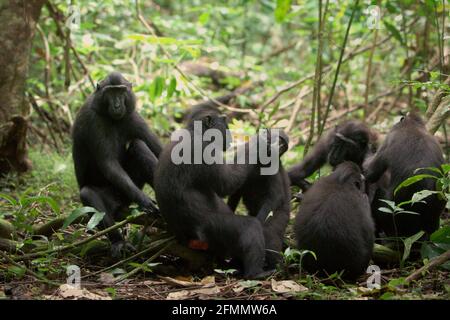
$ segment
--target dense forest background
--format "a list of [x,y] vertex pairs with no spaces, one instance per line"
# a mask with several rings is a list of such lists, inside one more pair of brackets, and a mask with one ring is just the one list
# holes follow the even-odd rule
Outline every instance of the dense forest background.
[[[211,298],[263,299],[276,298],[339,299],[385,299],[450,298],[449,261],[424,274],[412,286],[406,279],[431,259],[449,250],[450,225],[448,211],[442,217],[440,233],[423,246],[420,260],[409,261],[409,250],[416,239],[406,239],[400,256],[390,250],[380,249],[379,256],[394,263],[382,270],[382,287],[370,291],[366,286],[367,275],[354,284],[347,284],[335,274],[325,279],[306,274],[297,267],[302,256],[292,248],[285,252],[283,268],[274,279],[266,281],[241,281],[230,276],[226,270],[217,270],[214,277],[205,277],[192,263],[205,258],[174,246],[165,250],[170,238],[154,226],[129,224],[129,238],[135,238],[140,248],[148,248],[141,255],[113,264],[105,258],[108,244],[94,228],[98,221],[86,219],[79,197],[72,161],[70,131],[76,113],[101,79],[114,70],[121,71],[133,84],[138,110],[155,133],[166,143],[172,131],[182,127],[182,116],[191,105],[232,94],[220,107],[231,117],[230,129],[251,135],[261,127],[281,127],[291,136],[290,150],[281,158],[286,168],[298,162],[324,132],[344,119],[361,119],[378,132],[380,141],[403,114],[416,108],[425,117],[428,130],[440,140],[447,163],[450,149],[448,142],[450,91],[450,1],[427,0],[371,1],[238,0],[230,1],[132,1],[128,0],[14,1],[0,0],[0,17],[3,26],[0,32],[0,92],[4,100],[0,107],[0,155],[9,161],[0,161],[0,171],[5,175],[0,181],[0,297],[39,298]],[[72,293],[57,287],[65,282],[68,264],[81,267],[83,289]],[[183,277],[171,277],[177,267],[187,271]],[[447,175],[444,193],[448,200],[450,179]],[[330,171],[325,167],[314,178]],[[296,213],[297,204],[293,204],[292,217]],[[189,268],[181,260],[191,261]]]

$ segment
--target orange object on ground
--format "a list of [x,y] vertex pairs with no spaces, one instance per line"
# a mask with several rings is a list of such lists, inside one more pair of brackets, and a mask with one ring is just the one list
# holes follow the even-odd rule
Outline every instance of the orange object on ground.
[[188,247],[195,250],[207,250],[208,248],[208,243],[200,240],[190,240],[188,244]]

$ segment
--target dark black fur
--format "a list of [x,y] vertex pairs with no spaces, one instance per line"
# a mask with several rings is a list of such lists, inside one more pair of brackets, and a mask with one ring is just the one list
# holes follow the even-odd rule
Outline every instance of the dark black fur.
[[[103,228],[111,226],[123,211],[131,202],[135,202],[143,209],[152,212],[157,209],[151,199],[141,191],[145,183],[153,184],[153,176],[162,147],[158,139],[149,129],[146,123],[135,110],[135,97],[130,83],[118,72],[113,72],[104,80],[98,84],[95,92],[90,96],[77,115],[73,128],[73,157],[76,176],[80,190],[80,195],[83,205],[93,207],[98,210],[106,213],[102,223]],[[121,232],[117,230],[109,235],[112,245],[112,252],[114,256],[118,256],[124,244]]]
[[313,149],[305,158],[301,163],[289,169],[288,174],[292,185],[300,186],[305,191],[309,188],[310,184],[305,179],[323,166],[324,164],[329,163],[333,168],[344,161],[351,161],[357,164],[361,169],[365,157],[376,151],[376,143],[377,137],[365,124],[359,121],[351,120],[338,125],[326,135],[317,142]]
[[[228,204],[234,213],[241,197],[250,215],[258,218],[263,225],[266,248],[266,264],[268,268],[273,269],[279,261],[281,257],[280,251],[282,251],[285,232],[289,220],[290,208],[290,197],[289,178],[280,161],[279,170],[275,175],[263,175],[259,174],[251,178],[235,193],[229,197]],[[280,134],[280,145],[281,143],[280,155],[287,151],[289,142],[288,136],[282,132]]]
[[305,194],[295,221],[295,232],[298,248],[313,251],[317,257],[317,261],[309,254],[305,256],[303,260],[305,268],[311,272],[324,270],[329,274],[345,270],[344,276],[350,278],[356,277],[364,272],[371,258],[374,242],[374,223],[371,216],[369,201],[364,189],[364,181],[359,167],[351,162],[343,162],[328,176],[320,178]]
[[[162,152],[155,176],[155,190],[158,203],[162,214],[167,222],[170,229],[177,237],[181,243],[188,244],[193,240],[199,240],[207,243],[211,252],[222,257],[232,257],[239,261],[243,268],[243,276],[247,278],[259,277],[263,272],[265,243],[261,223],[255,217],[234,215],[222,198],[235,192],[241,187],[248,177],[257,173],[259,166],[247,164],[195,164],[174,164],[171,157],[172,151],[182,140],[170,143]],[[198,108],[190,115],[187,127],[191,134],[191,144],[193,148],[195,135],[193,122],[197,120],[202,122],[203,131],[213,127],[220,130],[224,137],[228,126],[224,117],[219,114],[217,110],[207,108],[202,111]],[[203,142],[202,150],[212,143]],[[221,149],[225,150],[229,146],[223,145]]]
[[[424,122],[418,114],[411,113],[393,127],[375,156],[366,169],[366,178],[369,183],[377,182],[386,171],[390,173],[390,182],[386,194],[387,200],[393,200],[397,204],[411,199],[414,193],[423,190],[436,190],[436,180],[428,178],[402,189],[394,197],[394,189],[402,182],[413,175],[424,173],[436,175],[433,171],[424,170],[414,173],[417,168],[440,167],[444,162],[443,153],[435,137],[427,132]],[[376,212],[375,217],[377,228],[381,229],[389,236],[410,236],[422,230],[430,234],[439,228],[439,216],[443,211],[446,202],[439,200],[435,194],[424,199],[425,203],[421,203],[405,206],[405,210],[416,212],[420,215],[406,214],[396,214],[394,226],[393,217],[388,213]]]

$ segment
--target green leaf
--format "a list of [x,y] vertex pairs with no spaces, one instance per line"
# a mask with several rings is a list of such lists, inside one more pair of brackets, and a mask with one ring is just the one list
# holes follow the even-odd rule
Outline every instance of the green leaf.
[[406,282],[405,278],[401,277],[402,278],[393,279],[389,281],[388,286],[394,289],[397,287],[399,287],[406,284]]
[[419,213],[411,211],[405,210],[401,210],[403,211],[399,211],[398,214],[409,214],[416,215],[420,215]]
[[393,212],[390,208],[382,207],[378,208],[379,211],[386,213],[392,214]]
[[242,281],[238,282],[241,287],[246,288],[251,288],[256,287],[260,285],[261,285],[261,281],[249,280],[244,280],[246,281]]
[[115,298],[117,293],[116,289],[111,287],[107,288],[105,288],[104,291],[108,293],[112,298]]
[[414,235],[403,240],[403,241],[405,248],[403,255],[402,262],[407,261],[405,260],[409,257],[412,245],[422,237],[425,233],[424,231],[420,231]]
[[167,45],[167,46],[174,45],[182,46],[185,45],[201,45],[203,42],[203,40],[191,39],[183,40],[179,40],[174,38],[166,37],[160,37],[149,35],[137,34],[133,34],[135,35],[129,35],[128,38],[137,41],[141,41],[146,42],[150,44]]
[[8,269],[8,271],[20,277],[26,274],[26,269],[22,267],[16,266],[10,266],[6,269]]
[[384,200],[386,199],[381,199],[379,200],[387,204],[390,208],[394,210],[396,207],[395,203],[394,201]]
[[77,219],[82,216],[89,213],[94,213],[98,211],[94,208],[90,207],[81,207],[83,208],[78,208],[72,211],[70,215],[66,218],[63,225],[61,229],[65,229]]
[[176,90],[177,82],[176,78],[174,77],[172,77],[168,87],[167,90],[167,98],[171,98]]
[[22,206],[26,206],[32,203],[40,203],[49,205],[53,212],[59,215],[60,213],[60,208],[56,201],[53,198],[45,196],[38,196],[34,197],[29,197],[22,200],[21,203]]
[[395,26],[386,21],[383,21],[384,24],[387,29],[392,35],[392,36],[400,42],[400,44],[404,46],[405,44],[400,32]]
[[278,23],[282,23],[285,19],[290,9],[291,5],[291,0],[277,0],[277,3],[275,11],[275,18]]
[[2,193],[0,193],[0,198],[2,198],[8,201],[11,205],[16,206],[17,204],[17,200],[10,196],[6,194]]
[[94,229],[102,220],[105,214],[106,213],[102,212],[97,211],[91,218],[88,223],[87,225],[87,229],[90,230]]
[[203,13],[199,16],[198,20],[201,25],[205,25],[209,22],[210,18],[210,14],[209,12],[205,12]]
[[400,191],[400,189],[411,185],[426,178],[438,179],[436,178],[438,177],[428,174],[420,174],[418,175],[417,175],[410,177],[398,185],[396,189],[394,191],[394,195],[396,194],[399,189]]
[[424,199],[431,195],[440,193],[437,191],[423,190],[415,193],[414,194],[411,200],[413,204],[414,203],[419,202]]
[[443,164],[441,167],[444,173],[446,174],[450,172],[450,164]]
[[[426,167],[424,168],[418,168],[414,170],[414,173],[416,173],[420,171],[424,171],[427,170],[432,171],[438,173],[441,177],[442,173],[442,172],[440,168],[432,167]],[[422,85],[424,84],[420,83],[418,84]]]
[[446,226],[441,228],[436,231],[430,236],[430,240],[433,242],[438,243],[445,243],[450,244],[450,226]]
[[153,102],[158,98],[161,96],[163,90],[164,84],[164,78],[160,77],[162,76],[157,76],[154,80],[150,86],[149,90],[150,100]]

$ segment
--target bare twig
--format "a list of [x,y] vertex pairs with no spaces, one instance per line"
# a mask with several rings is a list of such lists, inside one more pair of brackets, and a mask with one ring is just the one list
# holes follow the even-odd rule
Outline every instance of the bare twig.
[[290,43],[283,47],[279,48],[272,52],[268,55],[255,63],[255,65],[261,65],[267,62],[271,59],[281,54],[286,52],[295,47],[298,43],[297,41],[294,41]]
[[139,2],[138,0],[135,0],[136,8],[136,13],[139,20],[146,28],[148,30],[152,30],[152,34],[153,32],[156,36],[161,37],[163,36],[163,34],[159,29],[152,21],[148,22],[147,21],[142,14],[140,9]]
[[28,94],[29,101],[32,108],[36,111],[38,115],[43,121],[46,125],[50,135],[52,139],[57,152],[61,154],[61,151],[59,145],[55,136],[51,125],[43,113],[43,112],[37,103],[37,102],[32,94]]
[[[312,73],[308,75],[279,89],[278,91],[265,102],[261,104],[260,112],[264,112],[267,107],[273,103],[282,95],[287,92],[304,83],[309,80],[313,80],[315,73]],[[350,51],[342,61],[342,64],[346,63],[355,57],[370,50],[374,44],[370,44],[369,46],[363,47],[356,46],[352,51]],[[375,46],[379,46],[389,41],[393,37],[392,33],[378,42]],[[326,74],[332,70],[332,66],[328,64],[328,66],[322,69],[322,74]],[[408,28],[411,29],[420,18],[416,18],[409,24]]]
[[169,243],[156,253],[149,258],[147,260],[131,271],[119,277],[115,280],[115,283],[118,283],[134,275],[144,268],[146,265],[153,261],[157,258],[163,253],[172,245],[176,242],[175,240],[171,240]]
[[[445,96],[449,94],[448,90],[443,89],[439,89],[434,96],[430,104],[427,109],[426,114],[427,117],[430,118],[436,110],[439,105],[440,105],[441,101]],[[449,86],[450,86],[450,75],[443,84]]]
[[354,4],[351,16],[348,23],[346,31],[341,49],[340,55],[335,74],[333,82],[329,95],[328,103],[327,104],[321,126],[318,129],[318,136],[320,137],[322,133],[326,123],[329,112],[331,108],[332,99],[333,97],[337,81],[339,75],[340,67],[341,67],[348,38],[350,30],[356,10],[360,0],[356,0]]
[[427,126],[428,131],[433,134],[437,131],[439,127],[443,124],[450,114],[450,96],[445,96],[447,97],[443,98],[441,102],[432,115],[428,121],[426,126]]
[[287,134],[291,131],[296,121],[297,116],[303,103],[303,99],[304,97],[312,92],[312,90],[307,90],[307,88],[305,85],[300,91],[295,100],[295,102],[294,109],[290,118],[289,121],[288,125],[285,130]]
[[[52,18],[55,22],[56,27],[58,31],[57,34],[61,37],[63,41],[66,41],[65,36],[66,38],[66,35],[63,30],[63,29],[60,24],[59,17],[59,10],[52,5],[50,1],[46,0],[46,5]],[[77,61],[80,65],[83,70],[84,73],[88,78],[93,88],[95,87],[95,85],[93,79],[92,79],[86,66],[81,59],[78,53],[72,43],[70,42],[69,44],[70,48],[74,55]]]
[[45,92],[46,98],[50,98],[49,90],[49,86],[50,76],[51,66],[50,62],[51,58],[50,53],[50,49],[48,41],[46,36],[39,24],[38,23],[36,27],[42,39],[44,45],[45,53],[45,61],[44,78]]
[[84,239],[67,245],[56,247],[55,248],[27,254],[13,257],[12,259],[15,261],[23,261],[33,259],[45,255],[57,253],[61,253],[80,246],[90,242],[95,239],[107,234],[112,231],[117,229],[139,218],[148,215],[145,213],[141,213],[136,215],[131,215],[124,220],[117,223],[110,227],[100,231],[93,235]]
[[14,265],[15,266],[25,270],[26,272],[37,280],[52,286],[59,286],[60,284],[56,282],[49,280],[43,276],[36,273],[26,267],[21,265],[12,259],[5,253],[1,251],[0,252],[0,256],[2,256],[4,260]]
[[[176,64],[172,65],[176,71],[186,80],[188,84],[204,98],[207,100],[213,101],[216,104],[226,109],[230,109],[230,107],[223,104],[219,101],[215,100],[214,98],[207,95],[202,88],[198,87],[186,73]],[[140,13],[139,4],[139,0],[135,0],[136,13],[140,15],[139,20],[150,33],[153,37],[158,37],[153,28],[146,22],[144,17]],[[236,109],[231,111],[233,111],[252,114],[254,117],[258,117],[255,111],[251,109],[242,109],[234,108]],[[166,57],[170,59],[172,58],[171,54],[166,50],[164,46],[158,45]]]
[[[365,85],[364,102],[365,105],[364,110],[364,117],[366,117],[369,110],[369,95],[371,78],[372,72],[372,68],[373,58],[376,47],[376,45],[378,37],[378,28],[376,28],[374,34],[373,46],[372,47],[369,54],[367,69],[366,81]],[[377,2],[378,6],[380,1]]]
[[417,280],[425,274],[425,272],[429,271],[441,265],[449,260],[450,260],[450,250],[447,250],[446,252],[435,258],[430,261],[430,262],[414,272],[405,279],[405,282],[408,284],[413,281]]
[[322,16],[322,0],[319,0],[319,12],[318,35],[318,48],[316,62],[316,67],[314,79],[313,99],[311,109],[310,129],[309,133],[308,138],[305,145],[303,155],[306,155],[310,146],[314,135],[315,123],[315,117],[317,112],[317,128],[319,131],[321,120],[321,108],[320,104],[321,97],[320,93],[321,89],[322,75],[322,59],[323,37],[324,20],[325,20],[328,7],[328,0],[327,0],[324,12]]
[[173,237],[163,239],[159,240],[153,242],[145,249],[129,257],[100,270],[82,276],[82,279],[85,278],[91,277],[96,275],[107,271],[124,264],[137,258],[145,254],[166,243],[173,240],[175,238]]

